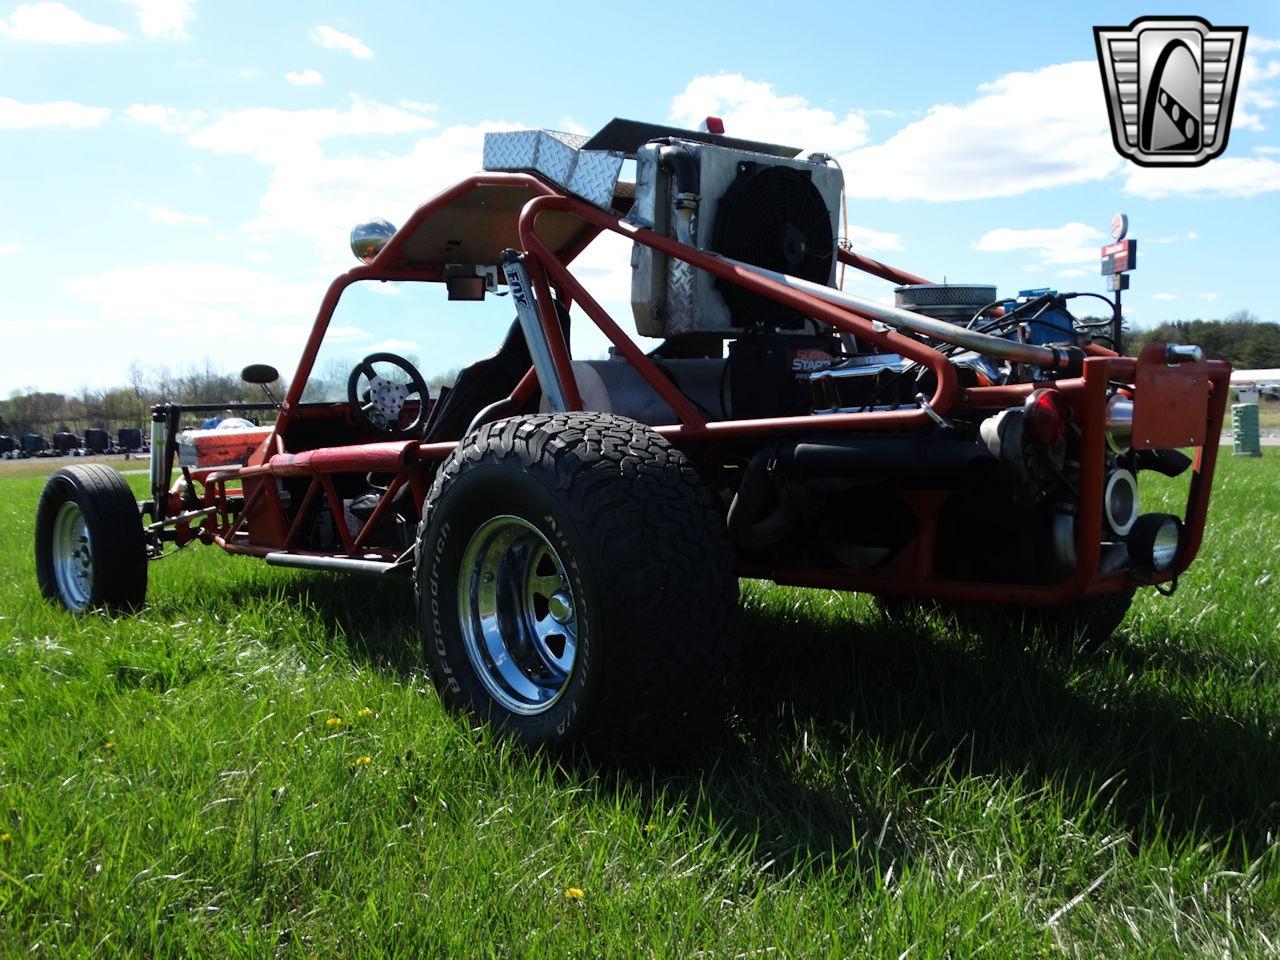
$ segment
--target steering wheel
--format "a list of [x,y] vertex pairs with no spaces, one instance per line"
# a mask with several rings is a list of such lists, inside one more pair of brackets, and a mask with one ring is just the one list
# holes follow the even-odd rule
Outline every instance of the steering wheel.
[[[413,364],[396,354],[381,352],[368,355],[352,370],[348,380],[348,398],[352,415],[360,423],[394,438],[410,438],[420,435],[429,412],[428,389],[423,377]],[[411,422],[405,423],[402,415],[406,402],[416,397],[418,401],[417,415]]]

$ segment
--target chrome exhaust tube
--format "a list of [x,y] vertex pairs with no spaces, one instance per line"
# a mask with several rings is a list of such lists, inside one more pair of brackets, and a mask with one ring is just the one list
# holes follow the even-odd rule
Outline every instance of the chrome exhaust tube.
[[760,276],[812,295],[828,303],[849,309],[899,330],[919,334],[985,355],[1051,369],[1061,369],[1072,365],[1074,361],[1072,350],[1016,342],[965,328],[958,325],[854,295],[837,289],[726,257],[720,257],[726,262]]
[[290,554],[286,552],[267,553],[264,558],[267,565],[273,566],[332,572],[385,575],[392,571],[403,572],[409,568],[388,562],[336,556],[318,556]]

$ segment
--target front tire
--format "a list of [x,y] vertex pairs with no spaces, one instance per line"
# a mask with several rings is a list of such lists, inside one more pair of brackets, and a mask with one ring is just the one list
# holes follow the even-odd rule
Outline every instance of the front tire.
[[96,464],[65,467],[55,472],[46,483],[37,508],[35,547],[37,577],[42,594],[78,615],[101,607],[113,612],[132,610],[144,603],[147,584],[146,546],[137,501],[127,483],[115,470]]
[[738,659],[738,585],[723,520],[713,499],[684,455],[651,429],[626,418],[584,413],[522,416],[482,426],[443,463],[429,496],[417,547],[416,584],[426,657],[435,684],[446,704],[474,713],[529,746],[558,748],[580,743],[622,756],[675,757],[687,754],[715,730],[728,704]]

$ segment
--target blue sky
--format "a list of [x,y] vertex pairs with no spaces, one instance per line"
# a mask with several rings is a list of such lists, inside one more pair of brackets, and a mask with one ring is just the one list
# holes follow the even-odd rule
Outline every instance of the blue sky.
[[[61,390],[125,382],[130,363],[235,367],[264,360],[290,373],[327,281],[352,264],[346,241],[351,223],[378,215],[399,223],[428,196],[479,166],[483,131],[536,125],[592,132],[614,115],[694,124],[709,112],[725,116],[729,131],[839,155],[848,175],[850,233],[858,249],[937,279],[998,283],[1002,294],[1033,286],[1101,291],[1096,252],[1114,210],[1128,211],[1142,250],[1126,309],[1136,325],[1250,309],[1265,319],[1280,319],[1273,240],[1280,199],[1280,4],[1220,3],[1196,10],[1117,4],[814,4],[788,21],[776,3],[547,4],[482,15],[474,5],[400,2],[275,4],[198,0],[0,3],[0,397],[26,385]],[[1218,24],[1250,27],[1241,91],[1226,155],[1194,170],[1146,171],[1118,158],[1111,145],[1090,29],[1145,14],[1198,13]],[[451,368],[491,348],[495,324],[454,322],[440,303],[424,369]],[[626,322],[626,247],[589,252],[585,277]],[[849,289],[885,297],[885,285],[859,279]],[[583,352],[600,345],[576,331]]]

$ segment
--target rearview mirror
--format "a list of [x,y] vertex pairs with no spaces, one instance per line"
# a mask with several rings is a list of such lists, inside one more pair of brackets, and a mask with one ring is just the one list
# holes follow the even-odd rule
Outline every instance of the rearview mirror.
[[279,379],[279,373],[273,366],[266,364],[252,364],[245,367],[241,374],[242,381],[252,384],[265,385],[273,383]]

